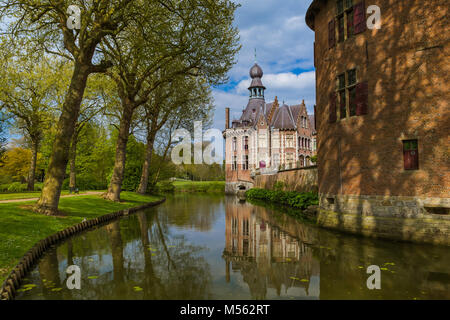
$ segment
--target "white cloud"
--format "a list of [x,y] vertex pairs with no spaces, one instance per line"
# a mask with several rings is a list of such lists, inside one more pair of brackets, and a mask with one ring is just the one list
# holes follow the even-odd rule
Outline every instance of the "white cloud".
[[[298,75],[291,72],[286,73],[272,74],[265,75],[262,80],[264,85],[271,91],[282,90],[290,90],[294,91],[296,90],[300,91],[306,89],[310,90],[313,89],[314,91],[315,81],[315,74],[314,70],[309,72],[305,72]],[[242,80],[237,86],[237,93],[246,93],[252,80],[248,79],[246,80]]]
[[257,49],[257,62],[263,69],[265,74],[262,80],[266,88],[266,101],[271,102],[277,96],[280,103],[284,101],[289,104],[299,104],[303,98],[311,114],[315,100],[315,71],[300,72],[304,70],[313,70],[313,54],[314,32],[307,27],[304,17],[311,1],[287,0],[235,0],[242,5],[236,11],[235,24],[239,29],[242,48],[237,57],[237,63],[229,73],[230,80],[238,84],[227,92],[217,89],[213,91],[216,103],[216,111],[214,124],[215,128],[223,128],[225,124],[225,107],[231,107],[232,118],[239,118],[242,112],[242,108],[248,104],[248,93],[247,89],[250,83],[249,70],[254,62],[254,49]]

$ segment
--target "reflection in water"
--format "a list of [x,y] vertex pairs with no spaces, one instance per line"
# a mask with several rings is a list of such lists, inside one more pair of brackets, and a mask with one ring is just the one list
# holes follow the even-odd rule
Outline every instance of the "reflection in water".
[[[367,239],[325,230],[294,220],[279,210],[239,202],[233,197],[185,194],[172,197],[163,205],[114,222],[77,236],[49,250],[29,276],[17,299],[378,299],[450,299],[450,284],[449,252],[447,248]],[[373,264],[382,267],[382,290],[369,291],[366,286],[366,268]],[[82,275],[81,290],[67,290],[65,283],[67,276],[65,270],[72,264],[79,265]]]
[[[312,256],[312,249],[298,239],[291,236],[275,225],[269,223],[264,215],[257,214],[257,208],[247,203],[243,204],[235,201],[228,201],[226,207],[226,244],[223,256],[226,262],[227,281],[230,281],[230,264],[233,271],[241,271],[244,281],[248,284],[252,299],[267,299],[267,288],[272,288],[276,290],[277,296],[280,296],[282,291],[286,293],[293,291],[297,288],[304,292],[303,297],[311,296],[318,298],[319,288],[319,281],[311,281],[312,276],[319,276],[319,261]],[[310,285],[315,287],[310,291]]]

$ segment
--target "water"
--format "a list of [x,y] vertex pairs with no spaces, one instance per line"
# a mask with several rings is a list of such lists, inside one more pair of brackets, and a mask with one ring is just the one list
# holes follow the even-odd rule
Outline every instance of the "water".
[[[450,299],[450,254],[448,248],[368,239],[321,229],[309,224],[296,221],[279,210],[239,202],[233,197],[181,194],[168,198],[165,204],[78,235],[47,252],[26,280],[17,299],[245,299]],[[81,268],[81,290],[70,290],[66,288],[67,266],[76,264]],[[369,265],[381,266],[381,290],[368,290],[366,283],[368,276],[366,270]]]

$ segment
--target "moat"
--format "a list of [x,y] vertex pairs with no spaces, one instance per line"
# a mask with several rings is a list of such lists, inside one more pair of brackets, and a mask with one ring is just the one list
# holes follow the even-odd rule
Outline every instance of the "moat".
[[[282,209],[273,209],[248,203],[240,203],[234,196],[178,194],[169,197],[164,204],[83,233],[49,250],[30,274],[22,287],[17,299],[221,299],[229,300],[248,299],[450,299],[450,253],[447,247],[424,245],[369,239],[321,229],[306,222],[302,223],[284,214]],[[381,269],[381,290],[369,290],[366,285],[368,275],[365,270],[371,265],[378,265]],[[68,290],[66,268],[74,264],[81,268],[81,290]]]

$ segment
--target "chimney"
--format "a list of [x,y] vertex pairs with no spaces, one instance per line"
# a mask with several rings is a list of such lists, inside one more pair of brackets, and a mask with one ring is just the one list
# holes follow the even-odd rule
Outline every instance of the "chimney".
[[230,108],[226,108],[225,110],[226,112],[225,125],[225,129],[229,129],[230,127]]

